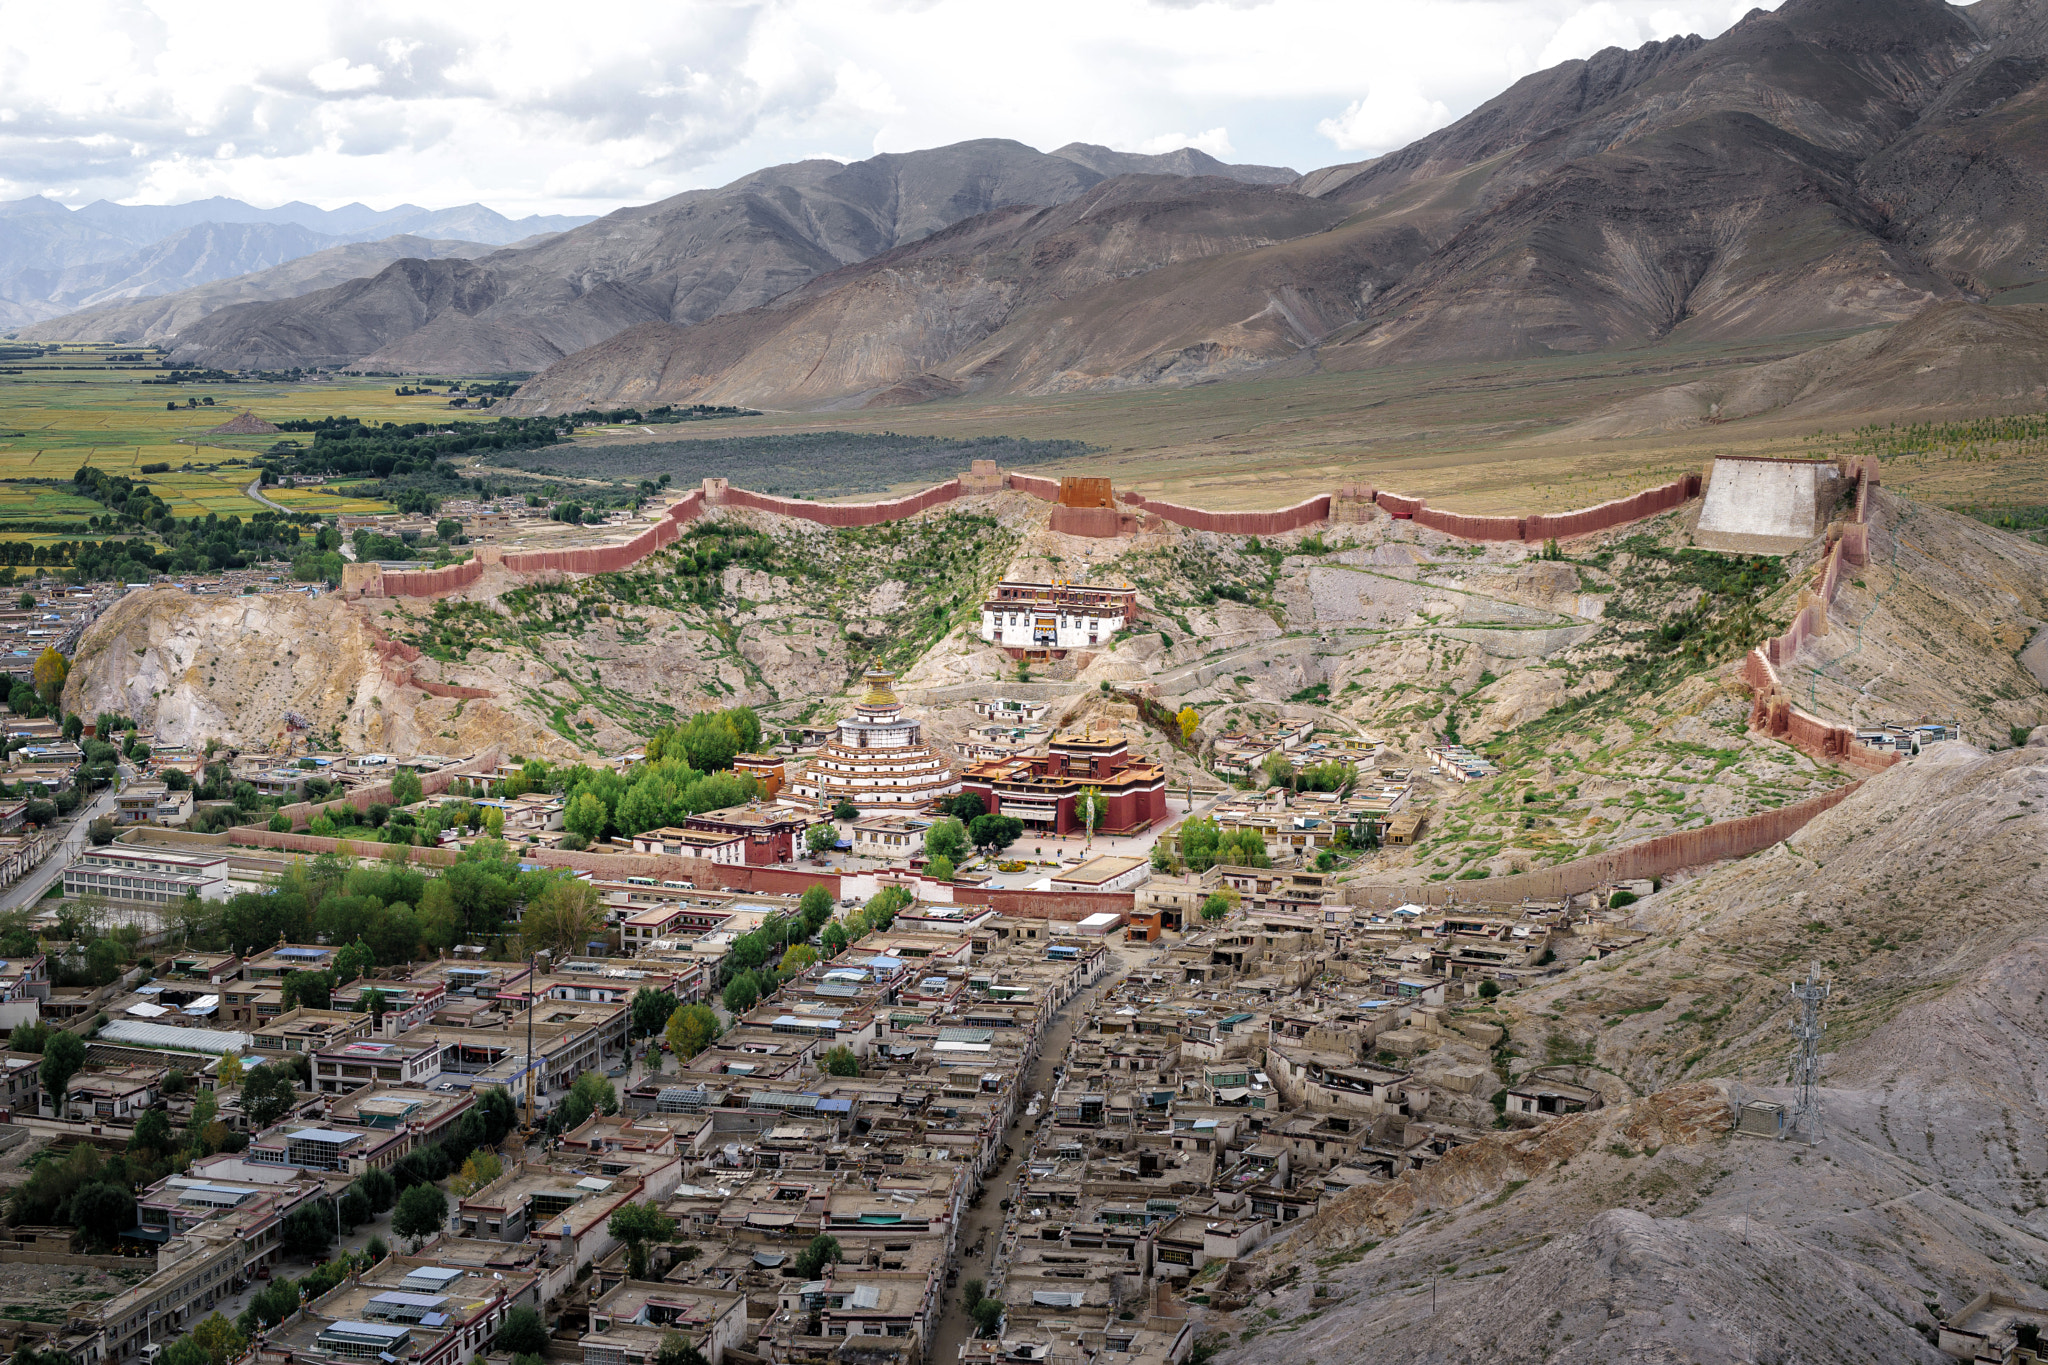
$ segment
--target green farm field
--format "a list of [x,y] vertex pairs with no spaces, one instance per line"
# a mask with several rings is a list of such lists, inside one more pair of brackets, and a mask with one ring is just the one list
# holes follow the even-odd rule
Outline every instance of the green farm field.
[[[209,436],[208,432],[246,409],[271,422],[348,413],[368,421],[413,422],[463,416],[449,411],[444,396],[396,396],[393,382],[380,380],[199,382],[171,385],[142,382],[160,376],[154,351],[69,345],[34,359],[0,355],[0,538],[59,539],[57,533],[16,531],[9,522],[77,519],[79,535],[91,534],[84,520],[105,510],[86,499],[13,480],[68,480],[82,464],[145,481],[179,518],[214,513],[247,517],[263,506],[246,495],[254,459],[276,438]],[[312,490],[284,490],[274,500],[295,510],[333,514],[387,512],[391,505],[375,499],[335,497]],[[171,472],[142,475],[143,465],[170,464]]]

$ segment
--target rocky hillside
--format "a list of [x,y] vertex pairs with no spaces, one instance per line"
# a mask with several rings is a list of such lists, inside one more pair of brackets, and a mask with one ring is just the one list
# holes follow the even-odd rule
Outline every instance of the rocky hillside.
[[[575,411],[593,404],[723,402],[726,394],[746,393],[748,402],[780,407],[809,405],[849,394],[864,394],[873,406],[910,403],[963,390],[963,382],[939,375],[957,356],[1075,295],[1180,262],[1244,250],[1330,228],[1349,211],[1286,191],[1223,179],[1125,175],[1099,185],[1072,202],[1035,210],[1019,206],[985,214],[917,242],[820,277],[767,305],[688,326],[649,322],[581,352],[523,388],[508,411]],[[820,346],[820,337],[859,338],[858,343]]]
[[[1320,1359],[1445,1362],[1801,1361],[1823,1343],[1830,1356],[1937,1363],[1931,1326],[1985,1289],[2034,1298],[2048,1267],[2048,1210],[2038,1189],[2048,1158],[2034,1114],[2048,1091],[2048,1036],[2038,1005],[2040,972],[2048,963],[2048,747],[1992,754],[1953,744],[1880,776],[1783,846],[1670,888],[1636,907],[1640,947],[1571,969],[1551,984],[1505,995],[1487,1016],[1508,1026],[1511,1042],[1492,1059],[1509,1074],[1550,1061],[1582,1061],[1609,1093],[1609,1108],[1532,1131],[1494,1134],[1396,1182],[1348,1194],[1250,1265],[1228,1313],[1207,1322],[1225,1365]],[[1817,960],[1833,985],[1825,1061],[1826,1140],[1816,1148],[1731,1135],[1732,1104],[1784,1092],[1788,983]]]
[[[1092,164],[1105,159],[1128,170],[1230,174],[1233,169],[1193,151],[1159,158],[1128,158],[1085,146],[1046,155],[1019,143],[992,139],[851,163],[812,161],[765,169],[718,189],[689,192],[655,204],[624,209],[515,255],[486,262],[401,261],[370,277],[289,300],[224,309],[179,334],[179,362],[227,368],[356,363],[368,368],[496,371],[537,369],[640,323],[691,324],[763,304],[821,274],[879,254],[1000,206],[1063,204],[1110,177]],[[1247,168],[1253,180],[1271,178],[1270,168]]]
[[[277,594],[234,598],[202,597],[167,589],[130,593],[93,624],[79,645],[67,684],[65,706],[83,715],[110,711],[134,717],[166,743],[202,746],[211,739],[237,747],[273,747],[286,742],[288,712],[310,722],[310,737],[361,751],[474,753],[498,744],[508,751],[562,756],[581,752],[521,709],[510,696],[465,700],[431,696],[410,684],[415,675],[369,613],[332,595]],[[433,678],[430,664],[417,675]]]

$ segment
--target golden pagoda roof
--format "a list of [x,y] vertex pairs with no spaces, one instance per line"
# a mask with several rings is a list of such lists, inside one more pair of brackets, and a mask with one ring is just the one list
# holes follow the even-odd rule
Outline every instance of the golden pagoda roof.
[[874,669],[863,676],[867,689],[859,704],[866,707],[894,706],[900,704],[891,687],[895,674]]

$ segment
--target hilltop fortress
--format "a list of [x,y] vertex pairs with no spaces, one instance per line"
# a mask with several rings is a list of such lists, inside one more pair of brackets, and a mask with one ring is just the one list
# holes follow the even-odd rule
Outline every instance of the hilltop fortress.
[[1049,477],[999,469],[993,461],[977,460],[968,472],[900,499],[873,502],[822,503],[759,493],[714,477],[669,506],[658,521],[628,541],[572,548],[518,551],[482,545],[468,562],[439,570],[392,570],[377,564],[351,564],[344,569],[343,591],[358,597],[437,597],[470,586],[491,566],[522,574],[617,572],[676,541],[686,525],[716,506],[748,509],[834,527],[863,527],[901,520],[967,496],[1013,491],[1051,503],[1047,527],[1057,534],[1109,540],[1177,527],[1226,535],[1271,536],[1327,525],[1361,524],[1377,509],[1392,518],[1468,541],[1540,543],[1596,533],[1676,509],[1709,491],[1700,525],[1702,546],[1781,554],[1819,532],[1837,491],[1857,484],[1858,470],[1832,461],[1718,461],[1708,475],[1687,474],[1619,499],[1562,513],[1475,515],[1433,508],[1421,497],[1355,483],[1270,511],[1209,511],[1128,491],[1118,494],[1107,477]]

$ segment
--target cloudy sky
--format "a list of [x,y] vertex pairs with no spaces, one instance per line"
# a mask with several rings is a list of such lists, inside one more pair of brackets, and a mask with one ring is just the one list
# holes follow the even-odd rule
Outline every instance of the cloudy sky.
[[486,203],[504,212],[598,212],[728,180],[762,166],[821,154],[847,160],[979,137],[1010,137],[1047,150],[1074,139],[1147,152],[1192,144],[1225,159],[1308,168],[1377,155],[1450,121],[1529,72],[1601,49],[1684,33],[1719,34],[1751,7],[1749,0],[876,0],[578,0],[574,3],[336,0],[0,0],[0,200],[44,193],[76,206],[98,198],[161,204],[222,193],[267,206],[298,198],[324,206]]

